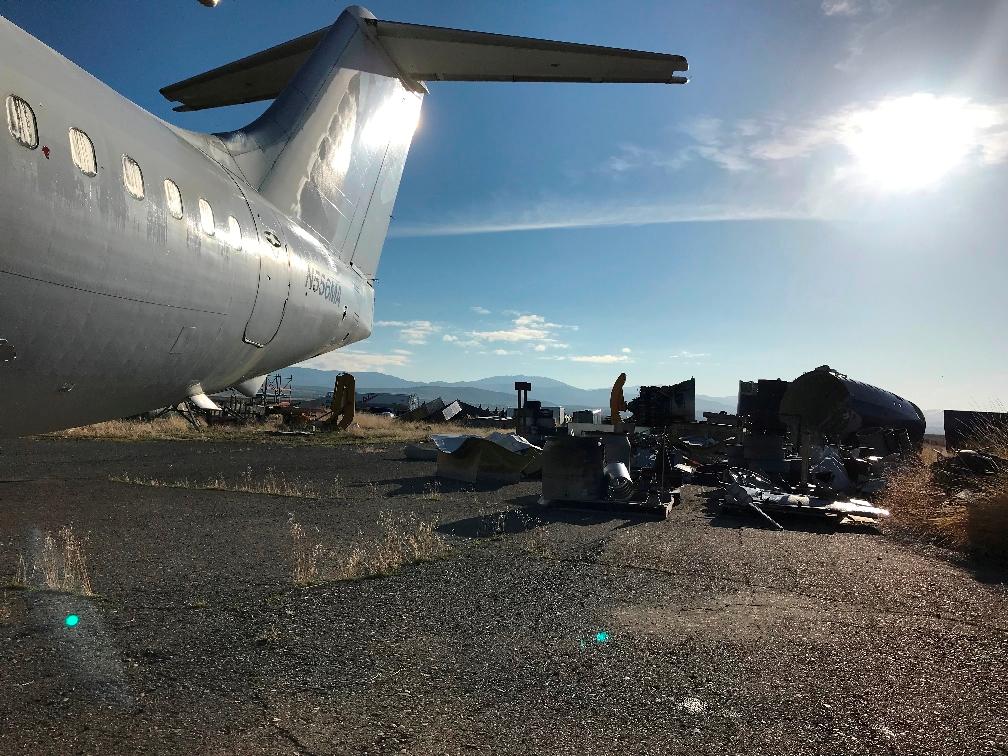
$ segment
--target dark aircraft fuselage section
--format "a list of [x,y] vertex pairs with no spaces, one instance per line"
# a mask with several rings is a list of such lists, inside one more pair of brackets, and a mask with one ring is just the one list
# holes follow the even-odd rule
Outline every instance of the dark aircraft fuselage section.
[[[129,415],[182,400],[186,396],[217,391],[321,353],[367,338],[373,319],[373,288],[364,275],[336,257],[316,234],[275,207],[199,147],[204,136],[178,130],[152,116],[6,20],[0,18],[0,97],[17,96],[31,107],[37,127],[37,147],[25,147],[5,129],[0,134],[0,347],[0,436],[16,436]],[[86,176],[71,157],[70,128],[84,132],[93,144],[98,174]],[[137,198],[124,186],[124,155],[137,162],[142,172],[143,198]],[[169,212],[166,178],[180,188],[183,210],[181,219]],[[202,204],[212,209],[209,223]]]

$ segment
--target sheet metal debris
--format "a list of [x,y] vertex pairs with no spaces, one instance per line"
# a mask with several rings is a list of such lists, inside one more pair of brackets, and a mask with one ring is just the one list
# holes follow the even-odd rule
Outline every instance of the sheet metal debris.
[[487,437],[471,435],[433,435],[431,439],[436,449],[436,477],[472,482],[513,482],[537,475],[540,471],[540,456],[543,449],[516,435],[496,432]]
[[800,494],[781,490],[767,479],[751,471],[735,469],[727,471],[724,498],[726,504],[755,512],[779,530],[784,529],[771,515],[779,513],[810,515],[835,519],[839,522],[876,522],[890,516],[889,511],[862,499],[836,497],[829,495]]

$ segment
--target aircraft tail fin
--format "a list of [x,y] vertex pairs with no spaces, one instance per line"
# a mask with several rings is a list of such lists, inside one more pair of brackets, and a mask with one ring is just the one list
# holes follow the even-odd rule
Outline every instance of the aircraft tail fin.
[[369,277],[374,276],[425,88],[423,81],[628,82],[685,83],[685,57],[384,21],[356,5],[345,10],[333,25],[162,89],[162,95],[181,104],[176,110],[193,110],[276,98],[263,115],[246,128],[218,136],[249,183],[274,204],[320,234],[335,253]]

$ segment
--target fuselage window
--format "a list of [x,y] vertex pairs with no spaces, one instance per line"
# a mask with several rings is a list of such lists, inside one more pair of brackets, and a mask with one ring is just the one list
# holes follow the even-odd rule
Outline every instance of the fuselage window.
[[137,162],[127,155],[123,155],[122,163],[123,165],[123,179],[125,187],[132,196],[138,199],[143,199],[144,195],[144,186],[142,174],[140,167]]
[[89,137],[82,131],[72,126],[69,130],[69,138],[72,158],[75,165],[87,176],[97,176],[97,166],[95,149]]
[[27,102],[15,95],[9,95],[6,102],[8,124],[11,135],[22,145],[30,149],[36,149],[39,143],[37,125],[33,110]]
[[204,199],[200,197],[199,202],[199,207],[200,225],[203,231],[208,235],[213,236],[215,232],[214,218],[212,208],[208,202]]
[[233,248],[237,250],[242,250],[242,233],[240,225],[236,218],[229,215],[228,222],[229,229],[228,233],[229,237],[228,241]]
[[179,187],[170,179],[165,179],[164,182],[167,209],[172,216],[178,219],[183,218],[183,205],[181,193]]

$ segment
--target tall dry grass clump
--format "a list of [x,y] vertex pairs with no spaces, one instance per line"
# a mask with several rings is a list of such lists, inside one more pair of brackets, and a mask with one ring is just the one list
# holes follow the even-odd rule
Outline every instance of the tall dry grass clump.
[[[1002,464],[987,472],[968,472],[960,468],[936,449],[926,447],[921,456],[914,458],[890,475],[887,489],[878,503],[891,510],[890,528],[900,534],[983,557],[1008,558],[1008,465]],[[1008,433],[995,427],[984,429],[981,446],[985,451],[1003,459],[1008,459]]]
[[447,553],[447,543],[434,529],[432,524],[418,518],[414,512],[409,515],[394,515],[382,512],[379,519],[380,534],[374,539],[362,540],[343,553],[336,555],[333,565],[333,579],[344,580],[392,574],[405,565],[432,560]]
[[448,553],[447,543],[435,530],[433,524],[422,520],[414,514],[400,516],[382,512],[379,518],[379,535],[372,537],[360,536],[357,542],[345,548],[328,548],[321,542],[318,530],[310,536],[291,514],[288,522],[292,548],[292,578],[294,583],[302,586],[320,583],[390,575],[407,565],[435,559]]
[[65,525],[54,534],[46,530],[42,535],[39,548],[27,560],[21,555],[15,581],[19,585],[88,596],[94,595],[86,564],[83,547],[83,540],[75,534],[71,525]]
[[296,585],[303,586],[319,582],[319,563],[324,555],[324,547],[317,539],[313,539],[308,536],[301,525],[296,520],[293,513],[290,513],[288,524],[292,543],[292,579]]

